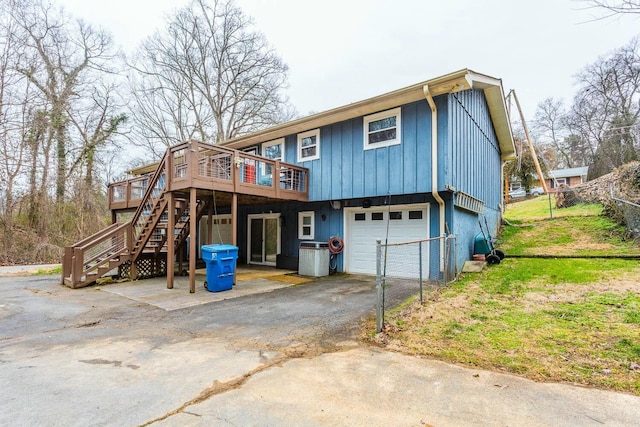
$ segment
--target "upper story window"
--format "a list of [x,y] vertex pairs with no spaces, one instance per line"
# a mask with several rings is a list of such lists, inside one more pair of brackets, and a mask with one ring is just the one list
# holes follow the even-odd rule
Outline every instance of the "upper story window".
[[277,160],[283,160],[284,146],[284,138],[280,138],[272,141],[266,142],[262,144],[262,156],[270,159]]
[[298,162],[300,162],[312,160],[319,159],[320,153],[319,154],[320,146],[320,129],[315,129],[313,130],[298,134],[297,153],[298,151]]
[[[273,160],[277,160],[284,161],[284,138],[280,138],[272,141],[266,142],[262,144],[262,156]],[[271,164],[264,164],[264,171],[262,171],[262,175],[272,175]]]
[[401,108],[397,108],[364,117],[364,150],[400,144],[401,140]]

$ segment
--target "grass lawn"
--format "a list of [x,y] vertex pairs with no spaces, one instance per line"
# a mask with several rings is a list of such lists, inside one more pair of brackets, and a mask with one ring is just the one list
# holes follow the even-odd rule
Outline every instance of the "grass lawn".
[[[467,273],[447,287],[430,293],[424,306],[412,301],[386,315],[386,331],[372,339],[392,349],[412,354],[424,355],[449,362],[514,373],[539,381],[568,382],[640,395],[640,261],[624,259],[544,259],[507,257],[500,265],[485,268],[481,273]],[[540,197],[511,205],[505,215],[513,225],[504,227],[498,246],[508,254],[635,254],[640,253],[640,247],[623,239],[623,231],[607,219],[599,215],[600,209],[597,205],[576,207],[554,211],[554,219],[549,219],[547,198]],[[541,210],[542,202],[547,202],[545,215]]]

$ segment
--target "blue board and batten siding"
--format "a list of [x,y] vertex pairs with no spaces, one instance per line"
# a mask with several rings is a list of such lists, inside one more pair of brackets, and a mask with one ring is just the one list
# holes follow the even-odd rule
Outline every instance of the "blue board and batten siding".
[[[492,236],[496,234],[501,216],[500,206],[502,194],[501,181],[501,159],[499,146],[483,92],[478,90],[472,90],[449,95],[449,109],[450,143],[446,155],[447,159],[445,169],[446,181],[457,190],[468,194],[484,202],[484,211]],[[459,208],[454,208],[452,230],[458,237],[458,265],[471,258],[473,250],[473,238],[480,232],[479,215]]]
[[449,95],[449,115],[448,119],[450,133],[445,165],[446,182],[455,188],[485,202],[485,206],[496,209],[501,201],[500,185],[501,181],[501,160],[498,140],[493,127],[483,92],[478,90],[471,90]]
[[[431,192],[431,111],[426,100],[403,105],[401,109],[401,144],[364,151],[364,140],[363,117],[344,121],[320,128],[320,159],[298,163],[309,169],[309,201],[330,200],[344,200],[356,198],[423,193]],[[297,162],[297,135],[290,135],[285,140],[285,161],[295,163]],[[446,129],[446,97],[439,97],[437,101],[439,112],[439,125]]]
[[[301,165],[309,169],[309,202],[256,206],[240,209],[239,242],[246,243],[246,214],[279,211],[283,217],[281,233],[281,254],[288,256],[297,256],[299,243],[298,236],[297,212],[311,210],[315,212],[315,240],[326,241],[333,235],[344,236],[343,209],[334,210],[328,202],[334,200],[342,201],[344,206],[361,206],[362,199],[369,199],[373,206],[387,204],[431,203],[430,216],[430,229],[432,237],[439,234],[439,221],[438,206],[431,193],[432,181],[431,110],[425,99],[401,106],[401,144],[368,150],[364,149],[364,118],[360,117],[320,127],[319,159],[297,163],[297,134],[285,136],[284,161]],[[445,216],[450,232],[458,236],[458,266],[470,258],[473,238],[478,231],[478,215],[453,206],[453,194],[447,189],[453,187],[485,202],[485,211],[494,233],[500,217],[501,181],[501,161],[498,143],[483,92],[478,89],[435,97],[438,114],[438,188],[446,202]],[[341,255],[338,259],[338,269],[342,270],[343,260]]]

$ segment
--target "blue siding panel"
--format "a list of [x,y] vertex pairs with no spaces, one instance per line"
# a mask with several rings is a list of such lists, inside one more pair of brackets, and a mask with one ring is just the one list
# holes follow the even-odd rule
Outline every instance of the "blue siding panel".
[[[417,152],[417,144],[402,144],[402,179],[402,187],[406,193],[414,193],[418,191],[417,174],[417,167],[418,163]],[[417,108],[415,103],[406,106],[403,110],[402,123],[402,131],[404,139],[408,141],[414,140],[418,141],[417,131],[418,125],[417,120]]]
[[403,172],[406,168],[403,161],[402,145],[396,145],[388,148],[388,157],[389,179],[387,191],[391,194],[401,194],[410,192],[404,186]]
[[424,102],[416,103],[417,114],[415,119],[416,127],[416,141],[419,141],[416,145],[416,170],[415,174],[416,184],[416,190],[418,193],[427,192],[431,192],[432,184],[432,179],[431,172],[432,168],[431,125],[431,110],[426,100]]
[[335,165],[340,170],[341,178],[341,190],[335,193],[336,199],[349,198],[353,198],[353,169],[351,166],[353,163],[353,121],[346,121],[343,124],[340,146],[341,159],[338,160]]
[[493,127],[484,95],[481,90],[470,90],[455,94],[449,95],[449,110],[448,114],[450,146],[452,151],[446,156],[452,168],[447,171],[446,180],[458,190],[469,194],[485,202],[485,206],[496,209],[501,200],[501,161],[497,138]]
[[372,196],[376,195],[376,191],[377,177],[378,175],[376,167],[377,167],[376,150],[368,150],[364,152],[364,170],[358,170],[359,165],[353,164],[354,173],[364,173],[364,193],[357,196],[361,197]]
[[[352,151],[352,163],[343,166],[348,169],[352,177],[352,183],[351,198],[362,197],[365,193],[365,178],[362,172],[363,168],[365,153],[363,149],[364,145],[363,138],[363,121],[360,119],[354,119],[349,122],[352,124],[352,134],[351,145],[350,147]],[[349,198],[345,196],[344,199]]]
[[388,194],[390,186],[391,175],[398,172],[397,171],[393,171],[389,162],[389,148],[382,148],[384,149],[368,150],[375,154],[376,174],[375,179],[376,185],[375,189],[371,195],[380,196]]
[[[353,119],[323,127],[320,131],[320,159],[297,164],[309,168],[310,201],[327,200],[343,200],[352,198],[381,196],[390,193],[395,195],[431,192],[431,111],[426,100],[409,103],[401,107],[401,144],[364,151],[363,117]],[[445,148],[448,140],[447,108],[448,110],[447,96],[436,97],[439,111],[439,141]],[[289,135],[285,140],[285,161],[295,163],[297,162],[297,135]]]

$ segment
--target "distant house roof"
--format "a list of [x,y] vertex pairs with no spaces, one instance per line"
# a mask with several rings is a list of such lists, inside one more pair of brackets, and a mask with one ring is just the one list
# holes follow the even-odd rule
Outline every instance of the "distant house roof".
[[467,69],[463,69],[458,71],[428,80],[391,92],[282,124],[271,127],[264,130],[227,140],[221,143],[238,149],[316,128],[347,120],[399,106],[407,103],[425,99],[425,92],[428,87],[429,93],[433,96],[473,89],[483,90],[501,151],[501,156],[503,160],[515,159],[515,148],[501,80]]
[[588,165],[583,167],[578,167],[565,169],[561,169],[553,170],[549,171],[548,176],[550,178],[564,178],[578,176],[582,176],[586,177],[588,173]]

